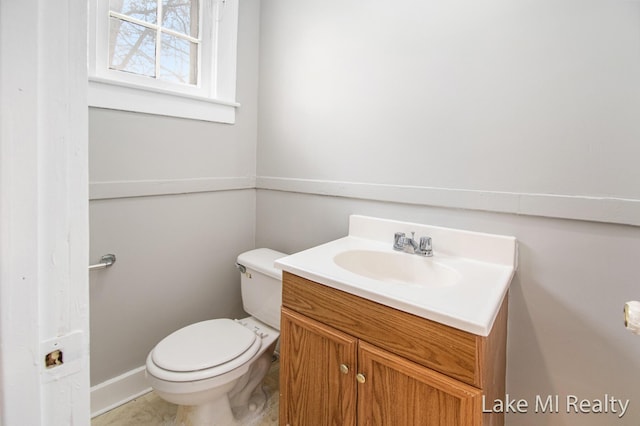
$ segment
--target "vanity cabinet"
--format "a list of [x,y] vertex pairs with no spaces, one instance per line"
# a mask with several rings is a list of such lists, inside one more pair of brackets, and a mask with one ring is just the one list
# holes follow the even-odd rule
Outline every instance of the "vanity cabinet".
[[357,339],[330,327],[287,309],[283,307],[281,320],[280,383],[280,425],[303,425],[316,426],[320,424],[352,426],[356,424],[356,386],[355,371],[357,356]]
[[283,303],[281,325],[280,425],[381,425],[498,426],[504,423],[503,413],[484,413],[482,407],[483,396],[487,401],[504,398],[506,323],[506,302],[501,308],[490,335],[486,337],[478,336],[394,309],[348,293],[284,272],[283,277]]

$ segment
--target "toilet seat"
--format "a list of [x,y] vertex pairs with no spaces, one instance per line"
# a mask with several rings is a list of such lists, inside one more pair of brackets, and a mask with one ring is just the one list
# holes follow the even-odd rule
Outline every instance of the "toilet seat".
[[147,365],[148,372],[159,379],[177,382],[193,381],[207,379],[227,373],[245,364],[257,353],[261,346],[261,339],[252,331],[231,319],[215,319],[192,324],[174,332],[158,343],[149,355]]

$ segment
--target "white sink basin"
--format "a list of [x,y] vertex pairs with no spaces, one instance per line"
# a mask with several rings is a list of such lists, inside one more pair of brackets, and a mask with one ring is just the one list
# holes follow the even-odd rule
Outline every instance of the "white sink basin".
[[[349,225],[349,235],[277,260],[274,265],[283,270],[333,288],[481,336],[488,336],[496,316],[506,295],[516,267],[517,247],[515,238],[511,237],[354,215],[351,215]],[[394,232],[415,233],[416,237],[431,236],[433,243],[433,257],[426,258],[418,255],[393,251]]]
[[346,270],[364,277],[394,284],[416,286],[442,287],[455,285],[461,278],[460,273],[454,269],[430,258],[399,252],[388,252],[369,250],[349,250],[336,255],[333,259],[338,266]]

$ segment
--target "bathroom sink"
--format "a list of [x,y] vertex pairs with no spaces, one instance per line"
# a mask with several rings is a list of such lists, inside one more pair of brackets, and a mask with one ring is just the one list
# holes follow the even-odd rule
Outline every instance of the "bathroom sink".
[[[333,288],[403,311],[481,336],[488,336],[498,312],[506,296],[517,265],[517,245],[514,237],[355,215],[349,219],[349,232],[346,236],[276,260],[275,266],[284,271]],[[413,235],[417,238],[431,236],[433,244],[432,257],[394,250],[395,234]]]
[[337,254],[333,259],[338,266],[346,270],[364,277],[393,284],[419,286],[443,287],[454,285],[459,281],[461,277],[458,271],[431,258],[411,255],[401,252],[388,252],[369,250],[349,250]]

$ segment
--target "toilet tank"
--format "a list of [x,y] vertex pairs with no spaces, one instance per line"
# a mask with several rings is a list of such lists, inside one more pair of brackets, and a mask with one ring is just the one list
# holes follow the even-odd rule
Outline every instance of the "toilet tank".
[[239,254],[237,261],[238,267],[241,271],[241,290],[244,310],[254,317],[270,326],[280,330],[280,311],[282,303],[282,271],[273,267],[276,259],[286,256],[286,254],[265,248],[261,248]]

